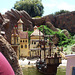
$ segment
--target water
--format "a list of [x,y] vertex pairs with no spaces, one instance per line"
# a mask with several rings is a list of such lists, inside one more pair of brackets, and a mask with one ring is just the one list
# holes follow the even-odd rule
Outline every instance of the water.
[[[22,68],[24,75],[44,75],[40,73],[39,73],[35,67],[31,68]],[[60,67],[59,69],[58,67],[57,74],[55,75],[61,75],[59,74],[63,75],[66,75],[66,68],[64,67]]]
[[[31,67],[28,68],[24,66],[28,65],[29,60],[31,64],[31,65],[35,65],[33,64],[36,63],[36,60],[30,60],[24,59],[26,60],[19,60],[20,67],[21,66],[26,68],[22,68],[24,75],[42,75],[44,74],[39,73],[36,68],[37,67],[29,68]],[[66,75],[66,68],[67,60],[62,60],[62,64],[60,64],[59,69],[58,67],[57,74],[55,75]],[[63,66],[64,66],[64,67],[63,68]]]

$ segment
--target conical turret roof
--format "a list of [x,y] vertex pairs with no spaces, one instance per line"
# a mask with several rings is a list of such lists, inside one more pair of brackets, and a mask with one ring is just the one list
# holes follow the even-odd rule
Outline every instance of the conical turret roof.
[[16,22],[22,24],[23,22],[21,19],[21,17],[18,22]]

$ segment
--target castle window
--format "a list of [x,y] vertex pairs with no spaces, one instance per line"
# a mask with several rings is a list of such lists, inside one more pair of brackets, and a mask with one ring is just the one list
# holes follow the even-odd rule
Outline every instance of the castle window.
[[36,44],[36,42],[33,43]]
[[22,42],[22,40],[19,41]]
[[24,40],[23,41],[24,43]]
[[25,48],[27,48],[27,45],[25,45]]
[[27,40],[24,41],[27,42]]
[[21,45],[21,48],[23,48],[23,45]]

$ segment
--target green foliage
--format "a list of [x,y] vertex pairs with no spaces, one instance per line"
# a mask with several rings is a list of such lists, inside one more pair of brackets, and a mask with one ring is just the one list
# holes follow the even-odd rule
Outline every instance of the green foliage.
[[16,9],[20,11],[21,10],[25,10],[29,15],[33,17],[38,16],[42,16],[44,7],[43,6],[41,0],[19,0],[21,1],[16,1],[16,3],[14,5],[14,9]]
[[[45,35],[55,35],[56,34],[59,39],[58,46],[62,46],[67,47],[67,45],[70,45],[75,44],[75,40],[71,39],[73,38],[68,39],[63,32],[62,34],[60,29],[58,32],[56,32],[50,29],[45,25],[42,25],[39,27],[38,28],[42,33],[43,31]],[[29,41],[30,43],[30,36],[33,31],[28,31]],[[43,30],[44,27],[44,31]]]
[[39,16],[34,16],[36,17],[32,17],[35,18],[42,18]]
[[66,34],[59,32],[62,30],[60,30],[57,32],[54,31],[50,29],[46,26],[44,25],[41,25],[38,29],[43,32],[43,26],[44,26],[44,34],[47,35],[55,35],[56,34],[59,39],[58,46],[62,46],[62,45],[66,47],[66,46],[70,44],[74,44],[75,43],[74,39],[73,41],[72,38],[68,39],[65,35]]
[[30,35],[34,32],[32,31],[28,31],[29,43],[30,41]]
[[57,12],[56,11],[54,15],[58,15],[64,13],[68,13],[70,11],[65,10],[61,10]]
[[[32,31],[28,31],[29,43],[30,41],[30,35],[34,32]],[[27,32],[26,30],[25,32]]]
[[47,27],[48,26],[43,25],[42,25],[38,28],[42,33],[43,31],[43,26],[44,26],[44,34],[47,35],[52,35],[56,33]]

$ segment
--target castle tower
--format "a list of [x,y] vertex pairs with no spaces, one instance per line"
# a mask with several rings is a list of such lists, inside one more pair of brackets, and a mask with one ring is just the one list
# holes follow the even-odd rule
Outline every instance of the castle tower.
[[23,31],[23,22],[20,18],[18,22],[17,21],[18,25],[18,31]]
[[11,45],[12,47],[16,53],[18,60],[19,58],[19,49],[20,39],[17,29],[17,27],[13,27],[12,33],[11,36]]
[[11,40],[11,44],[14,45],[18,45],[20,42],[20,38],[17,31],[17,27],[14,27],[12,31]]
[[34,26],[34,31],[39,27],[35,26]]

